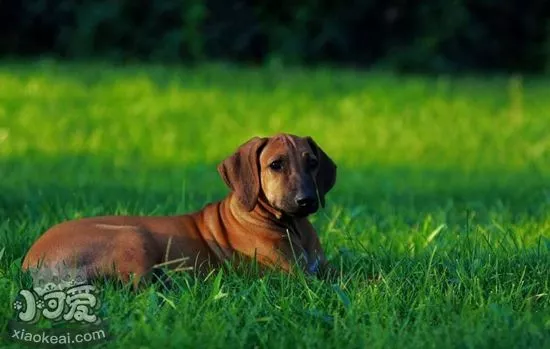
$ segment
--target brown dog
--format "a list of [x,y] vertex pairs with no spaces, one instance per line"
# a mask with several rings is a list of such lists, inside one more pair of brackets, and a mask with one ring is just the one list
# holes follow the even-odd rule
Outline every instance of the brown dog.
[[261,267],[280,268],[290,273],[297,266],[310,275],[326,271],[328,265],[316,231],[306,217],[318,210],[319,205],[324,206],[325,196],[334,185],[336,178],[336,165],[310,137],[302,137],[286,134],[280,134],[269,138],[254,137],[245,143],[232,155],[219,164],[218,171],[231,192],[224,200],[206,205],[202,210],[191,214],[165,217],[155,216],[111,216],[87,218],[65,222],[52,227],[37,240],[28,252],[23,262],[23,269],[54,266],[62,264],[85,270],[86,278],[113,277],[126,281],[133,275],[139,278],[150,274],[152,270],[160,265],[171,267],[190,267],[200,270],[207,270],[235,257],[256,260]]

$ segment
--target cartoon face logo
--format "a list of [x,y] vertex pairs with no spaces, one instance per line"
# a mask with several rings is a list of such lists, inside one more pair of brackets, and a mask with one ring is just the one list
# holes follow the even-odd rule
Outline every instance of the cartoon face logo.
[[51,269],[32,270],[34,287],[30,290],[20,290],[13,304],[13,307],[16,313],[17,319],[22,322],[31,323],[38,321],[41,316],[52,321],[58,321],[62,320],[74,322],[81,322],[97,324],[102,321],[92,312],[99,307],[99,302],[96,296],[96,288],[92,285],[87,284],[85,274],[80,270],[67,270],[62,273]]

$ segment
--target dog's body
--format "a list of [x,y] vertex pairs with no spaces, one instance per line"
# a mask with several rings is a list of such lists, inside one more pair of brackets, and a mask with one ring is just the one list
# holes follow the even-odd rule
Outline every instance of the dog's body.
[[87,278],[111,276],[127,281],[133,274],[138,279],[149,274],[155,266],[165,265],[170,268],[193,268],[199,270],[209,270],[227,260],[240,258],[256,260],[260,266],[281,268],[290,273],[296,265],[307,273],[315,274],[326,270],[327,262],[316,232],[306,217],[317,210],[319,201],[324,206],[324,196],[335,183],[336,167],[327,155],[308,137],[304,138],[283,134],[269,138],[253,138],[241,146],[238,151],[219,165],[218,171],[232,192],[222,201],[206,205],[201,211],[177,216],[113,216],[85,218],[61,223],[51,228],[36,241],[27,254],[23,262],[23,268],[27,269],[65,264],[84,270]]

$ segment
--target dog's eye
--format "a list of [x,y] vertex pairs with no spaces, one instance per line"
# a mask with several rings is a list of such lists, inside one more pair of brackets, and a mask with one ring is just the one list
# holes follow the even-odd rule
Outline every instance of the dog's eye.
[[307,162],[308,167],[311,169],[313,169],[317,167],[318,166],[318,162],[317,159],[311,158],[309,158]]
[[269,166],[271,167],[270,168],[277,171],[282,169],[282,162],[281,160],[278,160],[271,162]]

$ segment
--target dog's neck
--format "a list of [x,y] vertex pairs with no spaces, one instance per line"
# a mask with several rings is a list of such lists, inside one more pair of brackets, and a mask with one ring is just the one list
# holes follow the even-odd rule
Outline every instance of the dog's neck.
[[[284,251],[294,251],[297,255],[302,256],[304,252],[304,233],[299,229],[304,226],[303,221],[308,219],[306,217],[302,218],[290,217],[279,212],[274,209],[263,200],[259,200],[254,209],[250,211],[246,209],[235,195],[231,194],[220,202],[218,210],[221,219],[225,222],[232,222],[233,228],[231,236],[226,236],[225,240],[223,244],[234,252],[239,252],[252,258],[252,253],[249,246],[249,243],[243,244],[243,241],[254,241],[254,255],[257,253],[271,263],[275,263],[280,256],[276,250],[282,249]],[[290,254],[287,254],[285,258],[289,258]]]
[[262,197],[258,198],[257,204],[255,206],[251,211],[246,210],[241,204],[236,196],[231,193],[226,199],[234,218],[244,226],[252,226],[261,227],[277,234],[286,234],[288,230],[293,231],[296,229],[296,218],[286,215],[282,212],[274,208]]

